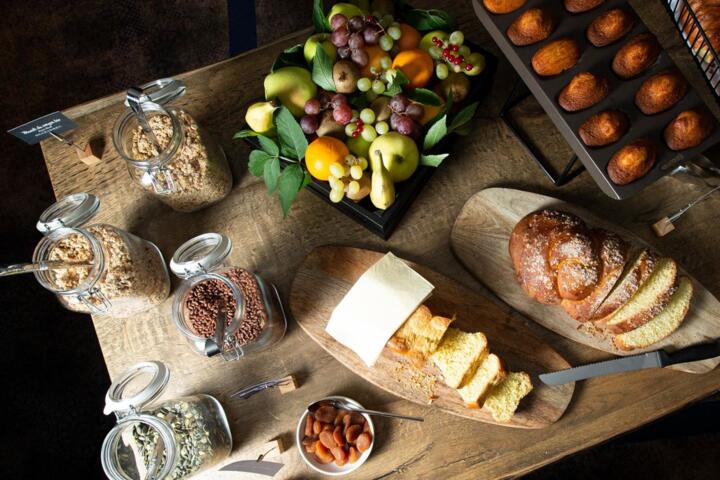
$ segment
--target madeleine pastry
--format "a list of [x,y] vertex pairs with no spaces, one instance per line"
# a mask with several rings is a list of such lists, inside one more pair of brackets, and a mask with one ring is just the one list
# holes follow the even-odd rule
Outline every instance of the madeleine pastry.
[[642,33],[633,37],[617,51],[612,63],[612,69],[618,76],[624,79],[628,79],[638,75],[655,63],[662,49],[655,36],[650,33]]
[[495,14],[506,14],[516,10],[521,7],[526,3],[526,0],[483,0],[483,3],[486,9]]
[[664,130],[664,138],[669,148],[675,151],[683,150],[697,146],[705,140],[712,132],[716,125],[716,120],[706,109],[696,108],[681,112],[668,124]]
[[568,84],[562,90],[558,98],[558,102],[563,109],[570,112],[579,111],[591,107],[604,99],[609,94],[609,83],[607,79],[589,72],[582,72],[575,75]]
[[539,8],[530,8],[517,17],[508,28],[506,33],[511,42],[517,46],[527,46],[539,42],[548,38],[556,26],[556,22],[548,10]]
[[598,147],[608,145],[617,141],[628,131],[630,124],[629,120],[626,114],[618,110],[606,110],[593,115],[582,124],[579,129],[579,134],[583,142],[590,147]]
[[588,27],[586,32],[586,36],[589,42],[597,47],[603,47],[611,44],[617,41],[629,32],[635,24],[635,20],[634,16],[622,9],[616,8],[607,11],[597,16]]
[[605,1],[603,0],[564,0],[564,5],[567,11],[573,13],[580,13],[585,12],[597,7]]
[[642,112],[646,115],[652,115],[667,110],[673,106],[684,97],[688,89],[688,83],[684,77],[677,68],[673,68],[653,75],[644,81],[636,93],[635,98],[635,103]]
[[566,37],[551,42],[537,50],[532,59],[532,64],[533,68],[538,75],[546,77],[558,75],[571,68],[576,64],[580,57],[580,48],[578,44],[575,40]]
[[626,185],[644,176],[651,170],[654,165],[656,160],[657,150],[656,146],[650,139],[642,138],[634,141],[622,147],[612,157],[607,168],[608,175],[613,182],[618,185]]

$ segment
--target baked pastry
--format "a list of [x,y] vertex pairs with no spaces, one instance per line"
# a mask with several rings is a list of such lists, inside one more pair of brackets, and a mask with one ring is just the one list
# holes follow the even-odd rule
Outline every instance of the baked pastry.
[[667,110],[673,106],[684,97],[688,89],[688,83],[684,77],[676,67],[653,75],[645,80],[636,93],[635,98],[635,103],[642,112],[646,115],[652,115]]
[[559,105],[565,110],[571,112],[579,111],[590,107],[603,100],[609,94],[609,83],[607,79],[601,76],[588,72],[582,72],[575,75],[559,94],[558,101]]
[[526,0],[483,0],[483,3],[486,9],[495,14],[504,14],[509,13],[516,10],[521,7],[526,3]]
[[[698,56],[703,62],[709,63],[714,60],[714,55],[710,46],[712,46],[716,51],[720,50],[720,4],[715,0],[689,0],[687,3],[694,12],[697,23],[691,18],[688,8],[683,8],[681,12],[678,25],[682,25],[683,33],[694,54]],[[710,45],[708,45],[697,27],[698,22],[701,26]]]
[[551,42],[538,49],[532,58],[532,65],[534,70],[538,75],[547,77],[558,75],[571,68],[578,62],[581,52],[579,45],[573,38],[565,37]]
[[642,33],[633,37],[616,52],[612,64],[612,69],[620,78],[625,79],[632,78],[640,74],[655,63],[662,49],[655,36],[650,33]]
[[421,305],[403,324],[395,333],[389,341],[387,345],[391,350],[409,357],[415,366],[420,367],[425,364],[430,355],[435,351],[453,319],[433,315],[427,306]]
[[488,355],[488,344],[485,336],[482,332],[469,333],[450,327],[447,331],[436,351],[430,356],[434,363],[442,373],[446,384],[452,388],[457,388],[466,384],[475,373],[478,367]]
[[618,150],[611,158],[607,168],[608,175],[613,182],[618,185],[625,185],[631,183],[644,176],[650,171],[656,162],[657,150],[655,143],[651,140],[647,138],[640,138],[629,143]]
[[457,391],[463,399],[466,405],[470,408],[480,408],[491,388],[497,384],[505,378],[506,372],[501,360],[494,354],[489,354],[466,385]]
[[574,13],[581,13],[592,9],[598,6],[604,2],[604,0],[564,0],[564,5],[567,11]]
[[518,16],[511,24],[508,28],[506,33],[511,42],[517,46],[527,46],[544,40],[550,36],[556,26],[556,21],[547,9],[539,8],[530,8]]
[[587,29],[586,34],[588,41],[596,47],[603,47],[611,44],[617,41],[629,32],[635,26],[635,17],[623,9],[615,8],[607,11],[597,16],[590,24]]
[[600,306],[593,315],[593,320],[600,320],[610,316],[630,299],[653,272],[656,264],[659,259],[659,255],[649,250],[645,249],[638,253],[625,269],[623,273],[608,296],[603,301]]
[[492,389],[483,405],[490,410],[495,421],[503,423],[509,422],[517,409],[521,400],[530,393],[533,387],[530,375],[524,372],[509,372],[501,382]]
[[700,144],[711,134],[715,127],[716,123],[715,118],[704,108],[696,108],[681,112],[664,128],[664,139],[670,149],[676,151],[683,150],[694,147]]
[[617,141],[629,130],[630,122],[626,114],[618,110],[606,110],[590,116],[580,127],[578,133],[585,145],[592,147],[598,147],[608,145]]

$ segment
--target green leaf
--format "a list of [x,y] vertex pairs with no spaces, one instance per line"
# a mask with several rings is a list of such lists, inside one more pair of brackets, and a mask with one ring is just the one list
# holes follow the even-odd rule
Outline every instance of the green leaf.
[[450,155],[447,152],[442,154],[421,154],[420,164],[424,166],[438,167],[442,163],[444,159]]
[[278,157],[272,157],[265,163],[264,168],[263,175],[265,183],[268,189],[268,194],[274,192],[278,185],[278,178],[280,175],[280,163]]
[[424,139],[423,146],[423,151],[427,151],[439,143],[441,139],[445,137],[448,132],[447,131],[446,120],[447,122],[447,115],[444,115],[432,125],[428,131]]
[[417,88],[408,92],[407,93],[407,97],[412,100],[422,104],[433,106],[439,106],[443,104],[442,100],[436,93],[431,90],[423,88]]
[[280,152],[277,144],[270,138],[263,135],[257,135],[257,138],[260,144],[261,149],[268,154],[272,156],[278,156]]
[[303,68],[307,68],[307,64],[304,57],[303,50],[303,44],[299,44],[286,49],[276,58],[271,67],[271,73],[281,68],[291,66],[298,66]]
[[302,187],[304,187],[312,183],[312,176],[306,171],[304,171],[304,176],[302,184]]
[[291,164],[283,169],[282,173],[278,181],[278,194],[284,216],[286,216],[300,189],[303,187],[304,175],[302,168],[297,164]]
[[303,158],[308,145],[307,139],[304,134],[299,124],[287,108],[283,106],[278,109],[275,118],[280,145],[283,155],[299,160]]
[[267,153],[261,150],[251,150],[249,158],[248,169],[253,176],[258,177],[263,176],[266,163],[273,157]]
[[387,96],[394,96],[402,92],[402,87],[410,82],[409,81],[405,74],[400,70],[396,68],[396,74],[392,79],[387,86],[385,91],[383,94]]
[[478,102],[475,102],[465,107],[457,113],[451,122],[448,128],[448,133],[455,131],[469,124],[472,120],[475,115],[477,109],[479,104]]
[[349,98],[349,104],[357,110],[359,111],[367,107],[370,103],[364,93],[353,96]]
[[425,10],[419,9],[412,9],[404,12],[403,15],[406,22],[418,30],[422,32],[434,30],[441,30],[449,32],[454,30],[458,27],[455,18],[445,11],[436,9]]
[[248,129],[243,129],[234,134],[233,139],[238,139],[250,137],[259,135],[258,133],[252,130]]
[[329,23],[324,13],[323,8],[323,0],[314,0],[313,5],[313,23],[315,28],[315,32],[318,33],[330,32],[331,31]]
[[323,48],[317,48],[313,59],[312,74],[312,80],[321,88],[327,91],[335,92],[336,90],[333,78],[333,63]]

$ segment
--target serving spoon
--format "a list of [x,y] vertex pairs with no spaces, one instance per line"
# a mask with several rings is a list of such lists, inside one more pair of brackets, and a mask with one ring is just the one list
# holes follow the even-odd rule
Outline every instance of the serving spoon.
[[65,270],[75,268],[92,268],[93,264],[83,263],[67,263],[59,261],[42,261],[34,263],[24,263],[0,266],[0,277],[8,276],[25,273],[30,273],[38,271],[57,270]]
[[372,410],[363,409],[358,407],[351,403],[342,400],[332,399],[327,399],[314,402],[307,407],[307,409],[311,414],[318,410],[321,406],[328,405],[332,406],[337,409],[341,409],[373,416],[378,416],[402,419],[407,420],[422,422],[425,420],[421,417],[408,416]]

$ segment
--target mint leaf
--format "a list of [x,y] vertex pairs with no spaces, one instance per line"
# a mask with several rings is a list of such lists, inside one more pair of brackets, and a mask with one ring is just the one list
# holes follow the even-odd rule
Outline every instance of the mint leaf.
[[421,154],[420,164],[424,166],[438,167],[442,162],[446,158],[450,155],[446,153],[441,154]]
[[272,157],[265,163],[264,168],[263,175],[265,183],[268,189],[268,193],[270,194],[276,190],[278,183],[278,178],[280,175],[280,163],[278,157]]
[[284,50],[274,61],[271,67],[271,72],[274,72],[279,69],[290,66],[298,66],[303,68],[307,67],[303,52],[303,44],[299,44]]
[[426,105],[435,106],[439,106],[443,104],[442,100],[436,93],[431,90],[423,88],[417,88],[406,93],[408,98],[416,102]]
[[271,139],[263,135],[257,135],[257,138],[260,144],[261,150],[272,156],[278,156],[280,152],[279,153],[279,148],[275,142]]
[[251,150],[249,158],[248,169],[253,176],[258,177],[263,176],[266,163],[273,157],[267,153],[261,150]]
[[334,92],[336,91],[333,76],[333,63],[323,48],[317,48],[313,59],[312,74],[312,81],[324,90]]
[[464,126],[470,123],[475,115],[477,109],[479,104],[478,102],[475,102],[465,107],[459,112],[455,116],[451,122],[448,128],[448,133],[452,132],[459,129]]
[[426,151],[438,144],[440,140],[446,136],[447,132],[447,128],[446,123],[447,119],[447,115],[444,115],[432,125],[428,131],[424,139],[423,146],[423,150]]
[[252,130],[248,129],[243,129],[234,134],[233,139],[238,139],[250,137],[259,135],[258,133]]
[[[299,160],[303,158],[308,145],[307,139],[304,134],[299,124],[287,108],[283,106],[278,109],[275,118],[280,145],[283,155]],[[322,49],[318,49],[320,52]]]
[[315,28],[315,32],[318,33],[330,32],[331,31],[329,23],[324,13],[323,8],[323,0],[314,0],[313,5],[313,23]]
[[407,23],[414,27],[418,30],[422,32],[433,30],[441,30],[449,32],[457,29],[457,23],[454,17],[448,13],[442,10],[434,9],[425,10],[419,9],[411,9],[403,13],[404,19]]
[[287,216],[289,210],[303,184],[304,178],[304,174],[302,168],[297,164],[292,164],[283,169],[283,170],[278,181],[278,194],[284,216]]

